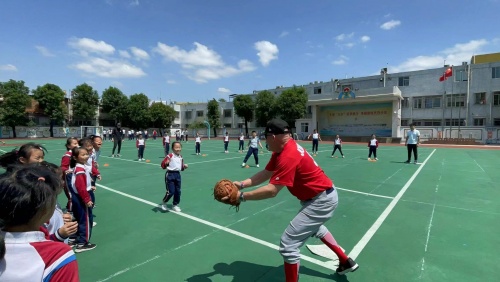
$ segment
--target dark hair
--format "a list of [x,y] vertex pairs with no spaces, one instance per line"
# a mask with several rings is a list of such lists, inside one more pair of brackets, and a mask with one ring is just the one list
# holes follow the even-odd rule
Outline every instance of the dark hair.
[[75,157],[78,157],[80,155],[80,151],[83,150],[87,151],[87,149],[86,148],[82,146],[83,147],[76,147],[72,149],[72,156],[70,160],[70,168],[74,168],[76,165],[76,161]]
[[90,135],[89,138],[93,141],[98,138],[101,139],[103,138],[99,135]]
[[415,126],[415,123],[409,123],[411,124],[408,126],[412,127],[410,126]]
[[[29,164],[27,165],[18,165],[14,167],[12,171],[0,177],[0,198],[2,202],[0,206],[0,229],[27,224],[33,220],[36,216],[41,216],[40,212],[55,208],[57,196],[61,190],[61,183],[59,178],[49,169],[39,164]],[[5,242],[3,236],[0,236],[0,259],[3,259],[5,254]]]
[[67,138],[67,140],[65,146],[67,150],[69,150],[69,146],[70,146],[72,141],[75,140],[78,142],[78,138],[74,137],[71,137]]
[[85,137],[79,140],[79,146],[82,147],[86,147],[88,145],[93,145],[92,139],[89,138],[89,137]]
[[45,155],[46,150],[42,145],[31,142],[23,145],[18,149],[15,149],[0,156],[0,167],[7,168],[13,165],[20,164],[20,163],[19,159],[22,157],[26,159],[29,159],[32,153],[32,150],[35,149],[41,150],[44,154]]
[[181,147],[182,149],[182,145],[181,142],[177,141],[174,141],[171,145],[172,151],[173,149],[175,144],[179,144]]

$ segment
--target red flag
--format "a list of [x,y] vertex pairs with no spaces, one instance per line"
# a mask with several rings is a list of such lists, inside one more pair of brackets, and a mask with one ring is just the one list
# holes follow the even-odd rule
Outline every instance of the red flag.
[[449,67],[443,74],[439,79],[440,82],[441,80],[441,82],[447,79],[447,78],[452,76],[453,74],[452,67]]

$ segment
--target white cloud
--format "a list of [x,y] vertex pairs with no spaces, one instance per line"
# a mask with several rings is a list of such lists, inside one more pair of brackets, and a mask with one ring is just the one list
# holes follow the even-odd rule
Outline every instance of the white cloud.
[[478,54],[482,53],[482,48],[492,43],[485,39],[478,40],[472,40],[466,43],[458,43],[453,46],[442,51],[434,55],[422,55],[411,58],[396,66],[389,67],[390,72],[400,72],[436,68],[442,67],[446,60],[446,64],[453,65],[461,65],[462,62],[466,61],[468,62],[474,54]]
[[204,83],[208,81],[236,75],[245,72],[249,72],[255,70],[255,68],[251,62],[247,60],[239,60],[237,67],[230,66],[226,64],[218,53],[204,45],[196,42],[194,43],[195,48],[191,50],[184,50],[176,46],[170,46],[160,42],[152,51],[159,54],[167,61],[173,61],[179,63],[185,70],[184,74],[189,78],[199,83]]
[[114,78],[135,78],[145,76],[146,74],[142,69],[126,62],[120,61],[113,61],[101,58],[93,57],[89,57],[86,61],[77,63],[71,66],[73,68],[86,73],[96,75],[101,77]]
[[124,84],[118,81],[113,81],[112,80],[111,85],[118,88],[122,88],[124,85]]
[[371,38],[370,37],[365,35],[366,36],[362,36],[360,40],[361,40],[361,42],[365,43],[369,41],[370,41]]
[[11,64],[6,64],[8,65],[0,65],[0,71],[16,71],[18,70],[17,67]]
[[219,87],[217,91],[220,93],[224,94],[228,94],[233,92],[232,91],[226,88],[220,87]]
[[343,55],[341,55],[338,59],[333,61],[332,64],[337,65],[342,65],[346,64],[349,59],[349,58]]
[[149,60],[150,57],[148,53],[145,51],[139,48],[135,47],[130,47],[130,49],[135,58],[140,61],[141,60]]
[[110,55],[114,53],[115,49],[113,46],[103,41],[96,41],[92,39],[88,38],[71,38],[68,43],[72,48],[79,50],[81,55],[86,56],[90,53]]
[[258,50],[257,56],[259,57],[259,60],[263,66],[267,66],[269,65],[270,61],[275,60],[279,57],[277,56],[279,52],[277,45],[274,44],[268,41],[259,41],[254,44],[255,49]]
[[119,50],[118,52],[121,57],[126,58],[131,58],[131,55],[127,52],[129,51],[123,50]]
[[352,38],[354,36],[354,32],[353,32],[349,34],[345,34],[343,33],[335,37],[336,40],[338,41],[342,41]]
[[167,79],[167,84],[176,84],[176,81],[171,79],[169,79],[168,81]]
[[288,31],[285,31],[281,32],[282,33],[278,36],[281,38],[285,37],[285,36],[289,35],[289,32]]
[[386,22],[380,26],[381,29],[388,30],[392,29],[400,25],[401,23],[401,21],[397,20],[391,20],[387,22]]
[[37,45],[37,46],[34,47],[41,53],[39,54],[41,54],[46,57],[54,57],[55,55],[49,51],[47,47]]
[[139,6],[140,5],[139,0],[131,0],[129,3],[130,6]]

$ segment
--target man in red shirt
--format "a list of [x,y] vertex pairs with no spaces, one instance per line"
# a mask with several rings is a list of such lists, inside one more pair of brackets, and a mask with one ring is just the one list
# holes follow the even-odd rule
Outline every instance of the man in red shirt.
[[346,255],[328,230],[323,224],[331,218],[338,203],[338,196],[332,182],[305,149],[295,142],[291,136],[288,124],[280,119],[274,119],[267,123],[265,131],[266,141],[269,146],[269,150],[273,152],[271,159],[265,168],[251,177],[240,182],[233,182],[241,190],[245,188],[258,185],[269,179],[271,180],[267,185],[248,192],[239,192],[240,202],[251,200],[261,200],[274,197],[280,192],[283,187],[287,187],[290,193],[299,199],[302,206],[299,212],[291,222],[282,235],[279,250],[284,259],[284,266],[286,282],[298,282],[300,255],[300,247],[304,245],[307,239],[313,236],[318,238],[334,252],[339,258],[339,266],[336,271],[340,275],[357,270],[358,264]]

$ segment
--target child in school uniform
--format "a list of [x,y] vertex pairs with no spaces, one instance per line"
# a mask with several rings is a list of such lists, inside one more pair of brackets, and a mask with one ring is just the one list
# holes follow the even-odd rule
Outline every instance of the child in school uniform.
[[321,142],[320,134],[316,131],[318,130],[314,129],[312,135],[311,133],[308,137],[309,140],[312,136],[312,151],[313,155],[317,154],[318,150],[318,145],[320,140]]
[[199,134],[200,133],[196,133],[195,142],[195,149],[196,155],[200,155],[201,153],[201,138]]
[[174,198],[172,210],[178,212],[182,211],[178,205],[180,203],[181,191],[181,177],[180,172],[188,168],[188,165],[184,163],[181,153],[182,147],[181,143],[178,141],[172,143],[172,150],[173,152],[166,156],[162,162],[161,167],[166,170],[165,178],[166,192],[161,205],[162,210],[167,211],[167,203],[172,197]]
[[165,153],[165,155],[166,157],[169,153],[170,145],[170,132],[167,131],[164,135],[163,140],[163,145]]
[[379,144],[375,134],[372,134],[371,137],[370,141],[368,141],[369,152],[368,159],[369,160],[371,160],[372,152],[373,154],[374,160],[378,160],[377,156],[377,152],[378,144]]
[[239,137],[239,153],[242,153],[244,149],[244,133],[242,132]]
[[78,139],[75,137],[69,137],[65,145],[67,152],[62,156],[61,161],[60,169],[62,170],[64,179],[64,192],[68,200],[66,207],[67,211],[71,213],[71,195],[70,190],[71,190],[70,186],[71,184],[72,170],[70,167],[70,162],[72,154],[71,150],[75,147],[78,147]]
[[336,136],[334,142],[334,149],[331,156],[333,158],[336,151],[338,149],[342,156],[343,159],[345,157],[342,151],[342,141],[338,134]]
[[146,142],[141,133],[138,137],[138,138],[136,141],[136,148],[138,148],[138,161],[143,161],[145,160],[144,157],[143,157],[146,144]]
[[78,223],[78,230],[76,234],[77,236],[75,242],[75,252],[82,252],[94,249],[97,245],[90,243],[90,239],[93,227],[93,202],[89,191],[92,191],[91,180],[90,174],[86,167],[86,163],[90,157],[88,151],[83,147],[75,147],[72,151],[71,167],[73,168],[72,186],[71,184],[73,213],[75,218]]
[[228,131],[227,133],[226,131],[224,138],[224,149],[225,153],[228,153],[229,136],[229,135]]
[[2,230],[0,234],[0,281],[63,281],[74,282],[79,281],[78,267],[75,254],[69,246],[61,243],[47,240],[45,229],[39,227],[49,220],[54,211],[59,193],[61,189],[61,181],[58,176],[45,167],[38,164],[29,164],[25,166],[17,166],[0,178],[0,197],[3,201],[0,211],[0,220],[2,224]]

